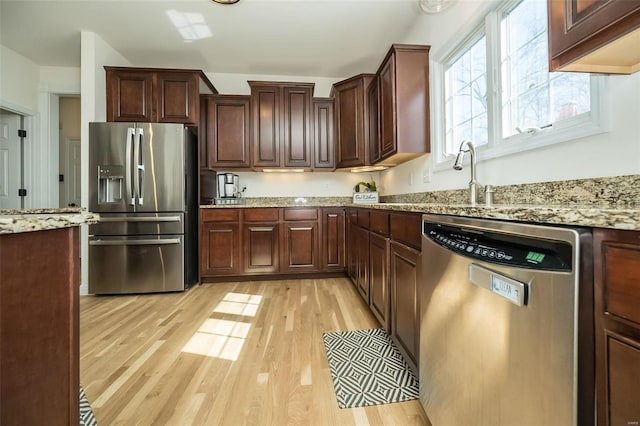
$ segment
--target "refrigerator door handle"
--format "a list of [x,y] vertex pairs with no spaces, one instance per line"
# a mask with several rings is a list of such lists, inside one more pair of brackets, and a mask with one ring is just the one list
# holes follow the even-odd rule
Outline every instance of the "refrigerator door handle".
[[126,195],[130,201],[129,204],[134,206],[135,202],[135,193],[134,191],[131,173],[132,173],[132,145],[134,137],[135,129],[131,127],[127,129],[126,146],[126,169],[125,173],[126,189]]
[[136,178],[138,201],[138,205],[143,205],[144,199],[144,187],[145,169],[143,148],[144,136],[144,132],[142,128],[137,128],[137,139],[135,156],[136,162]]
[[101,223],[105,223],[110,222],[110,223],[125,222],[181,222],[181,216],[175,216],[153,217],[138,217],[126,216],[124,217],[101,217],[100,220]]
[[161,245],[180,244],[180,239],[176,238],[170,239],[154,239],[132,240],[123,239],[121,240],[95,240],[89,241],[89,245],[94,246],[117,246],[140,245]]

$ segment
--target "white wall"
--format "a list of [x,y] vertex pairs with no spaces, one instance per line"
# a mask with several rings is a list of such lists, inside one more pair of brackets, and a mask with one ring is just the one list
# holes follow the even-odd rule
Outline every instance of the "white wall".
[[38,107],[38,94],[39,66],[25,57],[4,46],[0,45],[0,100],[4,106],[11,107],[16,107],[22,111],[27,110],[36,111]]
[[[608,76],[608,94],[609,132],[560,144],[485,161],[478,162],[478,180],[483,184],[500,185],[634,174],[640,174],[640,72],[630,76]],[[427,44],[432,46],[431,61],[440,59],[460,35],[473,29],[490,4],[477,1],[459,1],[452,8],[438,15],[424,15],[403,42]],[[469,172],[466,166],[462,173],[447,169],[433,172],[432,155],[428,155],[381,173],[385,194],[397,194],[449,189],[466,188],[469,180]],[[423,172],[432,169],[431,183],[423,183]],[[438,136],[440,123],[432,121],[432,136]],[[413,174],[413,185],[408,184]],[[432,146],[436,141],[432,137]]]

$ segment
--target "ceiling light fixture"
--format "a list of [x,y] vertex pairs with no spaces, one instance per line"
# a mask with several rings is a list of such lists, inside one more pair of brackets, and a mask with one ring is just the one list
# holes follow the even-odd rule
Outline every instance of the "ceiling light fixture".
[[238,2],[240,0],[212,0],[213,2],[221,4],[234,4]]
[[434,14],[439,13],[443,11],[453,4],[456,0],[418,0],[421,8],[423,12],[430,14]]

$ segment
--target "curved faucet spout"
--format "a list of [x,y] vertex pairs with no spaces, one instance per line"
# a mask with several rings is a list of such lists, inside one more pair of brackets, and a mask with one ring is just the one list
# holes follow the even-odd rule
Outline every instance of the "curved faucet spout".
[[471,178],[469,183],[470,201],[472,205],[476,205],[477,195],[477,189],[478,183],[476,179],[476,167],[475,148],[472,142],[465,139],[461,144],[454,164],[453,169],[459,171],[463,169],[462,163],[466,152],[470,152],[470,164]]

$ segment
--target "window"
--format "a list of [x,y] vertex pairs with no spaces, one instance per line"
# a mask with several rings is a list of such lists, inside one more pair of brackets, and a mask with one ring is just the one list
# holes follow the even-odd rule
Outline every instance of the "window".
[[547,144],[561,142],[601,131],[597,123],[599,115],[598,89],[603,79],[584,73],[548,72],[547,16],[546,1],[534,0],[506,0],[488,14],[481,25],[442,60],[441,76],[444,103],[440,108],[445,127],[440,135],[442,142],[436,150],[436,163],[449,163],[463,140],[472,140],[478,149],[480,158],[490,158]]

